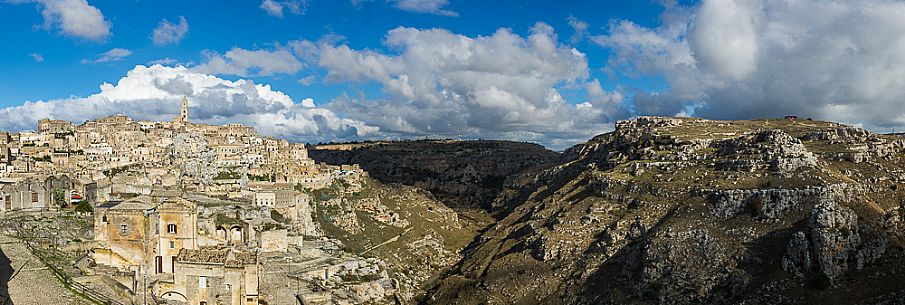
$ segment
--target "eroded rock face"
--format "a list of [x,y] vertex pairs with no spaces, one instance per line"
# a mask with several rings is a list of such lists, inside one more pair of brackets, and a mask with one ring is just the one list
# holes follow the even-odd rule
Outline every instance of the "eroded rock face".
[[847,140],[865,140],[872,136],[873,134],[866,130],[861,128],[851,127],[845,127],[810,132],[804,135],[803,139],[812,140],[834,141]]
[[804,204],[808,201],[813,201],[823,190],[819,188],[806,188],[802,189],[755,189],[745,190],[737,189],[713,191],[709,196],[711,213],[722,218],[728,218],[733,216],[745,214],[763,218],[772,219],[778,217],[782,212],[791,209],[794,205]]
[[854,211],[846,207],[838,205],[835,201],[828,199],[815,207],[808,223],[809,232],[795,232],[788,246],[788,252],[783,259],[783,269],[798,274],[814,270],[824,277],[830,285],[836,285],[839,277],[850,270],[860,270],[867,264],[877,259],[884,254],[887,244],[886,238],[881,235],[867,240],[862,240],[861,233],[871,229],[859,225],[857,216]]
[[849,269],[850,256],[854,255],[862,241],[858,232],[857,217],[852,210],[837,205],[832,201],[816,206],[809,223],[811,230],[811,241],[813,245],[818,270],[829,279],[830,283],[834,283],[839,276]]
[[211,150],[203,135],[199,133],[180,133],[175,136],[170,151],[174,163],[179,164],[179,168],[182,176],[189,177],[203,184],[210,184],[217,173],[218,169],[213,165],[215,157],[215,152]]
[[718,164],[718,168],[725,170],[741,171],[750,172],[765,169],[788,172],[803,167],[817,167],[817,157],[805,147],[800,140],[781,130],[770,130],[753,133],[749,135],[719,142],[715,146],[719,149],[718,154],[724,156],[736,156],[736,159],[724,161]]
[[[424,303],[446,304],[803,304],[832,299],[841,304],[862,303],[873,295],[905,290],[902,239],[897,233],[903,228],[899,203],[905,194],[905,151],[897,138],[869,133],[828,122],[787,120],[715,121],[690,118],[643,118],[618,123],[615,131],[598,136],[570,150],[563,163],[542,172],[522,188],[519,207],[482,233],[463,254],[464,258],[429,291]],[[857,146],[862,157],[839,159],[835,155],[854,151]]]
[[715,302],[723,297],[737,293],[745,287],[750,279],[744,272],[736,267],[737,262],[731,258],[731,253],[719,241],[705,230],[693,230],[664,236],[654,240],[645,250],[642,289],[656,295],[658,304],[685,304],[701,302]]
[[787,254],[783,257],[782,266],[784,270],[796,273],[796,275],[801,276],[803,271],[807,271],[813,269],[812,253],[809,240],[805,232],[795,232],[792,236],[787,248]]

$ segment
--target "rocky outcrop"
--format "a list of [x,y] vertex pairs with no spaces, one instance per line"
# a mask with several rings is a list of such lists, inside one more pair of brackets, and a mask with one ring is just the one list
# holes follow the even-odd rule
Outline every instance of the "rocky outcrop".
[[782,264],[782,268],[787,271],[793,272],[802,277],[802,271],[808,271],[812,269],[814,265],[812,259],[812,253],[809,240],[805,232],[795,232],[792,236],[787,248],[787,254],[783,257]]
[[218,167],[214,166],[215,152],[209,147],[207,142],[202,134],[193,132],[189,133],[180,133],[174,136],[170,151],[171,162],[178,165],[180,172],[180,176],[185,177],[204,185],[211,185],[218,172]]
[[[423,283],[460,259],[460,251],[476,236],[478,229],[483,228],[486,215],[476,211],[467,218],[460,218],[454,210],[437,201],[426,191],[403,185],[385,185],[370,177],[362,178],[360,187],[336,182],[328,188],[312,192],[313,218],[325,235],[340,241],[345,253],[375,258],[393,281],[392,288],[396,297],[403,302],[410,300],[418,294]],[[378,285],[372,281],[349,287],[343,284],[345,291],[332,293],[343,293],[355,303],[383,303],[382,295],[392,295],[385,290],[391,289],[384,280]],[[340,272],[335,280],[340,283],[375,275],[374,269],[348,264],[346,273]],[[345,280],[339,275],[348,275]],[[388,278],[381,274],[380,279]]]
[[859,226],[857,215],[851,209],[838,205],[833,200],[829,199],[815,207],[808,224],[809,232],[795,232],[788,246],[788,252],[783,259],[783,269],[800,275],[804,272],[815,271],[830,285],[838,285],[838,278],[849,270],[860,270],[867,264],[879,258],[886,251],[887,239],[881,235],[870,239],[862,239],[861,232],[870,229],[865,226]]
[[663,236],[652,241],[646,248],[643,264],[641,290],[656,295],[657,304],[682,304],[699,303],[703,301],[715,302],[729,295],[736,294],[744,290],[750,277],[737,267],[737,262],[729,255],[730,253],[720,241],[704,230],[693,230]]
[[708,197],[711,213],[722,218],[727,218],[739,215],[749,215],[762,218],[771,219],[777,218],[783,212],[792,208],[797,205],[802,205],[815,200],[825,191],[821,188],[805,188],[803,189],[741,189],[719,190],[712,191]]
[[786,172],[795,170],[802,167],[817,167],[817,157],[805,147],[800,140],[793,137],[781,130],[770,130],[757,132],[737,138],[722,141],[714,145],[718,148],[717,154],[724,157],[732,157],[717,164],[717,169],[750,172],[760,170],[781,171]]
[[[421,302],[432,304],[802,304],[828,301],[834,304],[862,303],[876,296],[905,290],[905,248],[902,237],[901,202],[905,192],[905,163],[897,137],[877,135],[830,122],[787,120],[717,121],[688,118],[641,118],[617,123],[615,131],[598,136],[569,150],[562,163],[532,176],[513,199],[515,209],[486,230],[463,253],[463,260],[435,282]],[[835,155],[854,152],[856,147],[867,156],[836,160]]]

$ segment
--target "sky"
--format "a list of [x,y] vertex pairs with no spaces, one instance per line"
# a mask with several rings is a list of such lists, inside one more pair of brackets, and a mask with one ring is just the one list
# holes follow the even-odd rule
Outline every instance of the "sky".
[[177,114],[182,96],[190,98],[190,120],[212,124],[241,123],[251,125],[263,134],[301,142],[437,138],[533,141],[560,150],[612,129],[615,121],[642,115],[692,116],[716,119],[750,119],[791,115],[843,122],[879,132],[902,131],[905,118],[905,2],[882,0],[753,0],[653,1],[284,0],[202,1],[0,0],[0,130],[34,130],[37,120],[45,117],[80,122],[119,113],[143,120],[169,120]]

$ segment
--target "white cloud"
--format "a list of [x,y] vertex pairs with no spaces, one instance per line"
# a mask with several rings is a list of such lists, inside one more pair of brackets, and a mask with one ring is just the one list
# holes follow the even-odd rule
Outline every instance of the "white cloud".
[[425,13],[448,16],[458,16],[458,12],[442,9],[450,2],[447,0],[395,0],[395,7],[402,10],[420,13]]
[[183,16],[179,16],[179,24],[170,23],[167,19],[163,19],[159,24],[157,28],[154,29],[151,37],[154,45],[162,46],[179,43],[189,31],[187,20]]
[[39,53],[35,52],[31,53],[30,52],[29,56],[32,57],[35,62],[42,62],[45,60],[43,56]]
[[167,57],[165,58],[159,59],[151,61],[147,64],[152,65],[158,65],[170,66],[178,64],[179,62],[178,60],[171,58]]
[[261,3],[260,8],[266,11],[269,15],[280,18],[284,17],[284,9],[288,10],[292,14],[300,15],[304,14],[307,6],[307,1],[301,0],[290,0],[286,1],[270,0],[265,0]]
[[100,54],[100,57],[93,61],[97,63],[105,62],[120,61],[129,56],[133,54],[131,50],[120,48],[114,48],[104,53]]
[[317,79],[317,77],[313,75],[309,75],[302,78],[297,81],[300,84],[304,86],[309,86],[313,84]]
[[252,75],[257,76],[267,76],[277,74],[293,74],[301,70],[302,64],[293,54],[284,49],[277,49],[272,51],[264,50],[247,50],[239,48],[234,48],[223,55],[213,53],[207,53],[208,61],[193,68],[200,73],[246,76]]
[[[525,38],[502,28],[490,36],[468,37],[440,29],[423,30],[401,27],[390,31],[384,40],[387,47],[398,52],[387,54],[366,50],[356,50],[344,45],[303,41],[288,44],[300,56],[325,69],[327,82],[377,82],[381,87],[385,96],[374,100],[361,97],[341,96],[323,107],[345,113],[351,118],[379,126],[383,132],[407,136],[439,136],[448,137],[465,136],[539,141],[548,144],[573,144],[581,139],[608,130],[615,118],[624,114],[621,109],[622,95],[604,92],[597,80],[590,80],[585,54],[558,43],[552,28],[539,22]],[[566,101],[558,89],[565,86],[587,91],[590,100],[580,108]]]
[[184,67],[168,67],[157,65],[147,67],[138,65],[115,84],[104,83],[100,87],[100,92],[83,98],[71,98],[46,101],[26,102],[22,105],[0,109],[0,130],[24,130],[33,129],[38,119],[45,118],[61,119],[78,123],[87,120],[113,114],[122,113],[141,120],[169,121],[177,114],[182,96],[187,96],[190,101],[190,121],[214,124],[239,123],[253,126],[263,134],[298,141],[324,141],[366,137],[380,133],[378,128],[357,121],[340,118],[330,110],[316,107],[312,99],[305,99],[297,103],[284,93],[274,90],[268,85],[257,84],[248,80],[229,81],[210,75],[199,73]]
[[759,1],[704,1],[698,9],[694,18],[695,24],[688,38],[694,50],[695,56],[702,68],[716,73],[720,76],[736,79],[742,79],[756,68],[759,35],[756,28],[762,19],[763,7]]
[[570,39],[571,43],[577,43],[586,37],[589,25],[585,22],[573,16],[567,18],[569,26],[574,30],[574,32]]
[[36,2],[41,9],[41,13],[44,19],[44,28],[49,30],[53,28],[59,30],[62,34],[73,37],[77,37],[95,41],[105,41],[110,35],[110,24],[104,17],[101,11],[84,0],[26,0],[13,2]]
[[613,22],[607,35],[595,37],[594,41],[613,50],[609,68],[624,75],[663,77],[669,88],[661,92],[638,91],[633,103],[640,113],[677,114],[693,108],[693,115],[721,118],[773,117],[791,114],[852,123],[862,123],[873,128],[905,125],[905,68],[905,6],[904,2],[876,0],[841,1],[789,0],[746,1],[706,0],[694,7],[668,6],[660,27],[646,28],[628,21]]

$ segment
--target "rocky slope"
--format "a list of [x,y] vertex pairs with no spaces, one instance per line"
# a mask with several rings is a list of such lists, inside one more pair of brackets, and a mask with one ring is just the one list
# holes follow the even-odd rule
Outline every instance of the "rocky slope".
[[647,304],[651,303],[674,304],[790,304],[819,302],[833,304],[905,302],[905,252],[903,248],[905,201],[905,139],[833,123],[804,120],[713,121],[700,119],[644,117],[618,123],[615,131],[597,137],[564,153],[569,160],[533,176],[521,189],[501,196],[514,210],[483,233],[463,251],[464,257],[455,267],[436,281],[421,302],[431,304]]
[[314,220],[326,236],[341,241],[344,253],[361,257],[375,258],[386,267],[387,276],[395,281],[398,289],[395,293],[396,300],[407,303],[423,292],[423,287],[433,277],[441,273],[461,259],[461,250],[478,235],[479,231],[493,221],[482,212],[466,212],[461,217],[453,210],[435,199],[426,191],[403,185],[387,185],[366,177],[359,183],[352,184],[337,181],[331,187],[311,192],[314,208]]
[[512,191],[514,187],[522,184],[516,180],[526,173],[535,172],[553,165],[559,161],[560,154],[546,149],[540,145],[528,143],[501,141],[474,141],[424,140],[422,141],[379,142],[330,146],[321,146],[316,149],[310,149],[310,157],[316,161],[332,164],[358,164],[373,177],[386,184],[399,183],[427,190],[448,206],[455,208],[479,208],[493,213],[507,208],[493,202],[499,193]]

